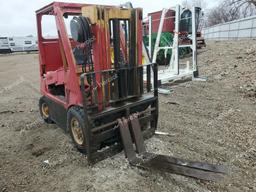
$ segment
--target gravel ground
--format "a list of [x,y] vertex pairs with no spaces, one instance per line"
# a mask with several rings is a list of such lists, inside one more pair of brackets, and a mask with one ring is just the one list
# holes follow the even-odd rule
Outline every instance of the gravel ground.
[[[37,54],[25,54],[0,56],[0,192],[39,191],[62,191],[66,192],[81,191],[170,191],[228,191],[232,192],[239,191],[256,191],[256,106],[256,40],[245,40],[233,42],[208,42],[207,48],[200,50],[199,56],[200,70],[200,75],[209,77],[207,82],[200,82],[194,81],[172,86],[173,91],[171,95],[160,95],[160,109],[159,130],[170,134],[170,136],[156,136],[146,141],[148,150],[157,153],[176,156],[192,160],[206,161],[210,163],[217,163],[229,166],[232,170],[231,174],[222,181],[217,183],[202,181],[177,175],[151,172],[145,171],[129,166],[122,153],[100,162],[92,167],[88,166],[85,156],[76,151],[68,135],[64,134],[62,130],[55,125],[47,125],[40,119],[38,109],[39,89],[38,58]],[[48,160],[49,164],[43,162]]]

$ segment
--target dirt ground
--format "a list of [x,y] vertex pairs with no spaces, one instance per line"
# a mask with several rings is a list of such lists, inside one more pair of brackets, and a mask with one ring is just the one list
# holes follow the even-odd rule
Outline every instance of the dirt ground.
[[[160,95],[160,108],[159,131],[170,133],[170,136],[156,136],[146,141],[148,150],[153,152],[180,157],[188,159],[228,165],[232,170],[231,174],[222,181],[217,183],[202,181],[172,174],[157,173],[144,171],[130,166],[125,159],[123,152],[101,162],[92,167],[88,166],[85,156],[76,151],[72,144],[70,137],[55,125],[46,125],[40,118],[38,108],[39,91],[38,60],[37,54],[25,54],[0,56],[0,192],[38,191],[59,191],[63,192],[94,191],[150,191],[154,192],[161,191],[197,191],[201,192],[212,191],[256,191],[256,58],[256,40],[245,40],[233,42],[208,42],[207,48],[199,51],[200,75],[209,77],[207,82],[200,82],[194,81],[172,86],[173,91],[171,95]],[[43,162],[48,160],[49,164]]]

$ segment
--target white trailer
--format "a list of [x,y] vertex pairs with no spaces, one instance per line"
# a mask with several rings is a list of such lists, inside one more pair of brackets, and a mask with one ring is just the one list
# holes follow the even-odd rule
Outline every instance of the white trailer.
[[9,44],[9,46],[11,50],[11,52],[27,52],[38,51],[37,37],[29,36],[25,37],[10,37],[8,38]]
[[9,46],[8,37],[0,37],[0,54],[3,53],[11,53],[11,50]]

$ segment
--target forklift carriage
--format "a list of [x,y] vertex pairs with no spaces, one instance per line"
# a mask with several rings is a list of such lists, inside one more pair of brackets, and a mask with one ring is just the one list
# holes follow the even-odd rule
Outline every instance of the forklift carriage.
[[[55,2],[35,12],[37,16],[38,39],[40,68],[40,88],[42,96],[39,102],[41,117],[48,123],[55,123],[71,135],[73,141],[79,151],[86,153],[88,162],[92,164],[117,153],[123,149],[131,165],[147,169],[166,171],[206,180],[215,180],[223,178],[219,175],[226,172],[225,167],[204,163],[194,162],[163,155],[158,155],[146,152],[144,139],[153,136],[157,127],[158,115],[158,71],[157,64],[151,63],[142,65],[142,9],[138,8],[81,4]],[[42,21],[45,17],[50,17],[55,20],[57,37],[44,36]],[[68,20],[69,27],[65,27]]]

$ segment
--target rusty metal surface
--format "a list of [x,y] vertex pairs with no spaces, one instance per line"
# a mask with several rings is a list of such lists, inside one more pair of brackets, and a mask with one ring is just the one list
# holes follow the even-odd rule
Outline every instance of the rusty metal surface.
[[137,116],[138,115],[131,115],[130,118],[131,126],[131,130],[133,134],[134,140],[136,147],[138,153],[142,153],[146,152],[146,148],[145,147],[143,138],[140,125],[139,120]]
[[129,129],[128,122],[126,119],[121,120],[120,118],[118,121],[118,123],[120,128],[120,132],[124,148],[125,156],[129,159],[127,160],[132,161],[136,158],[136,154],[134,150],[131,136]]
[[[139,167],[147,169],[152,169],[157,171],[166,172],[182,175],[208,181],[219,181],[223,179],[225,175],[218,173],[217,174],[214,170],[208,171],[202,170],[197,167],[189,166],[186,165],[186,161],[183,161],[184,165],[173,163],[171,162],[174,162],[175,158],[170,157],[161,155],[156,155],[155,157],[142,163],[136,165]],[[200,164],[205,164],[203,163],[202,163]]]
[[[148,170],[152,170],[177,174],[195,178],[203,180],[212,181],[221,181],[228,172],[228,170],[225,166],[219,165],[215,165],[202,162],[198,162],[181,159],[174,157],[162,155],[155,154],[146,152],[146,148],[145,147],[140,125],[136,114],[132,114],[129,119],[131,128],[131,133],[128,126],[128,119],[119,120],[120,127],[120,131],[123,141],[126,156],[128,159],[131,165]],[[133,146],[131,134],[133,135],[134,142],[136,147],[136,150]],[[135,150],[139,154],[135,154]]]

